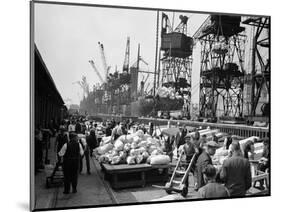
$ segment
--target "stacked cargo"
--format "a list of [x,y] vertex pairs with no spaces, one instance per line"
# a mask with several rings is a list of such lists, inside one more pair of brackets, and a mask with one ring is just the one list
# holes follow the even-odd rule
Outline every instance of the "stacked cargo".
[[170,158],[165,154],[164,149],[164,144],[158,139],[154,138],[147,134],[146,134],[141,130],[136,131],[138,132],[128,135],[122,135],[117,139],[112,142],[111,137],[104,137],[99,147],[94,151],[97,153],[99,162],[102,163],[108,163],[113,165],[122,164],[129,164],[129,165],[145,163],[152,164],[167,164],[170,162]]

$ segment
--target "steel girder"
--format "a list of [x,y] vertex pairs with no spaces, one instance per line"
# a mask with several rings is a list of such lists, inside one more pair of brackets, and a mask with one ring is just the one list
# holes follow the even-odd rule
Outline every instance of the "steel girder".
[[[213,34],[207,34],[204,38],[200,39],[201,47],[200,94],[200,116],[207,117],[216,117],[218,112],[225,116],[234,117],[241,116],[243,112],[243,94],[244,82],[243,78],[245,73],[244,68],[245,46],[245,34],[236,34],[230,37],[226,37]],[[222,104],[222,111],[218,111],[218,104]]]

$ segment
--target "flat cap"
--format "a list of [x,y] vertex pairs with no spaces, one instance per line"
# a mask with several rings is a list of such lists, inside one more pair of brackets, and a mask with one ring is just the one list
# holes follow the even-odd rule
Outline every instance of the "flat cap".
[[219,148],[218,144],[214,141],[210,141],[206,143],[207,146],[215,148]]

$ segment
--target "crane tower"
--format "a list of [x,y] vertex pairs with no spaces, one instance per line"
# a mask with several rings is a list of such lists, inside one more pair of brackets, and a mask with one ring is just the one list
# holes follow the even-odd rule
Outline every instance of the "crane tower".
[[166,87],[170,87],[174,88],[176,92],[185,98],[186,112],[189,116],[190,110],[189,108],[191,99],[191,77],[192,61],[193,41],[192,37],[187,36],[187,26],[188,16],[179,15],[180,22],[178,26],[174,29],[172,27],[169,20],[168,16],[164,13],[162,13],[162,18],[161,41],[161,49],[162,57],[160,57],[162,68],[160,68],[161,81],[161,85]]
[[200,82],[200,104],[199,112],[201,117],[214,118],[218,116],[229,117],[241,117],[243,113],[243,98],[244,78],[245,72],[244,68],[245,46],[245,28],[240,26],[241,20],[241,16],[217,15],[210,15],[198,31],[195,33],[194,38],[200,41],[201,49]]

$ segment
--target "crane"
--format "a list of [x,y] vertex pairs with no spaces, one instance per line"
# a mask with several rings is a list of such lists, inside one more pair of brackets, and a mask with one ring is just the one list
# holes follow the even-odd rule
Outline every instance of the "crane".
[[141,61],[148,66],[149,64],[145,61],[144,60],[140,55],[139,60]]
[[103,63],[103,67],[105,72],[105,80],[107,83],[107,79],[109,71],[111,67],[112,66],[108,66],[106,60],[104,49],[104,47],[102,43],[98,42],[99,48],[100,46],[101,58]]
[[211,16],[209,15],[197,30],[194,34],[193,37],[195,41],[196,41],[204,36],[203,30],[207,27],[205,26],[207,26],[211,24]]
[[101,82],[104,83],[104,80],[101,75],[97,69],[93,60],[89,60],[89,62],[92,66],[95,72],[98,76]]
[[146,83],[149,77],[149,74],[147,74],[146,79],[145,78],[144,83]]
[[81,87],[83,91],[83,92],[84,97],[86,93],[87,96],[89,93],[89,83],[88,85],[87,80],[85,76],[82,76],[82,81],[76,81],[71,84],[77,84]]
[[129,70],[129,65],[130,49],[130,37],[127,37],[126,49],[125,53],[125,57],[123,67],[123,72],[127,72],[128,74]]

